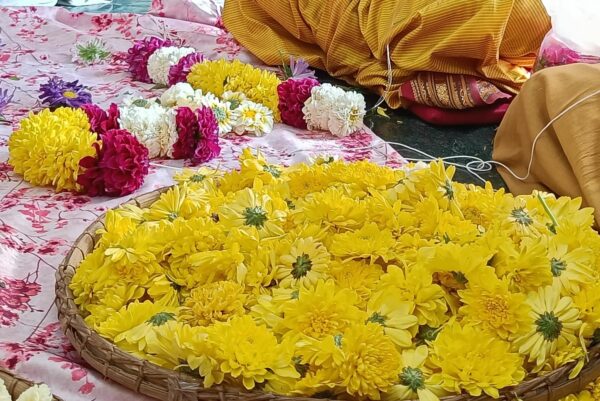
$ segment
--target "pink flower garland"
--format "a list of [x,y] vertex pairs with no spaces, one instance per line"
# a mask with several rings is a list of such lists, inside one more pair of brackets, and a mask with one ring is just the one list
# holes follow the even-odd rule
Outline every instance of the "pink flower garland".
[[176,112],[176,123],[178,135],[178,140],[173,146],[173,159],[189,159],[193,157],[195,149],[197,145],[198,131],[198,121],[196,115],[193,110],[188,107],[179,107]]
[[119,128],[118,117],[119,119],[119,110],[117,105],[113,103],[109,106],[108,112],[104,111],[102,108],[95,104],[90,104],[82,105],[81,108],[86,114],[90,123],[91,131],[95,133],[99,136],[102,136],[106,131]]
[[132,193],[141,187],[148,172],[149,161],[148,154],[148,149],[126,130],[110,129],[103,134],[101,147],[96,145],[97,157],[87,157],[81,160],[79,164],[86,170],[79,175],[77,181],[88,195],[93,196],[103,195],[112,196],[124,196]]
[[187,55],[180,59],[178,63],[170,67],[169,74],[169,85],[174,85],[181,82],[187,82],[187,77],[193,65],[200,63],[204,61],[204,57],[202,53],[196,52]]
[[172,46],[173,42],[170,40],[164,40],[157,37],[148,37],[142,40],[135,41],[134,45],[129,49],[126,58],[129,65],[128,71],[131,72],[135,80],[147,83],[152,83],[147,70],[147,65],[149,57],[158,49],[162,47]]
[[198,164],[205,163],[219,156],[221,151],[218,134],[218,122],[212,110],[208,107],[202,107],[196,110],[200,137],[193,155],[190,161],[194,164]]
[[279,84],[277,89],[279,97],[279,102],[278,107],[281,114],[281,119],[284,123],[297,128],[306,129],[307,125],[302,111],[304,104],[310,97],[312,88],[319,85],[318,81],[312,78],[304,78],[300,79],[289,79]]

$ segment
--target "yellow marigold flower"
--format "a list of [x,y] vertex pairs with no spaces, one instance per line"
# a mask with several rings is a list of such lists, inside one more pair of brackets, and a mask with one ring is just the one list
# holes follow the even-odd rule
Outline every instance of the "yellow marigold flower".
[[395,244],[395,240],[391,231],[386,229],[382,230],[374,223],[367,223],[360,229],[356,231],[332,235],[331,244],[329,248],[332,255],[344,259],[354,259],[359,258],[370,259],[373,264],[379,258],[386,262],[393,258],[391,251]]
[[365,314],[356,307],[358,301],[354,293],[347,289],[338,289],[332,280],[317,282],[313,288],[301,288],[298,293],[297,300],[288,301],[282,307],[283,317],[279,331],[289,336],[303,335],[319,339],[327,335],[334,335],[342,333],[351,323],[366,320]]
[[466,289],[458,291],[463,306],[459,308],[459,314],[464,317],[464,323],[480,326],[504,340],[511,341],[526,330],[530,309],[526,302],[525,294],[510,292],[507,280],[498,279],[491,268],[484,267],[476,273],[470,276]]
[[422,268],[416,268],[410,269],[406,272],[398,266],[390,265],[387,270],[387,273],[382,276],[378,288],[381,290],[389,291],[396,296],[399,300],[411,302],[416,306],[413,313],[419,320],[419,325],[428,325],[432,327],[438,327],[449,319],[446,315],[448,309],[442,288],[438,284],[433,284],[431,274]]
[[401,301],[394,294],[389,291],[381,291],[374,294],[368,302],[366,311],[368,316],[367,321],[373,323],[379,324],[383,327],[385,335],[389,336],[396,346],[404,348],[411,347],[413,335],[417,332],[418,318],[411,313],[415,310],[413,302]]
[[235,379],[239,379],[247,390],[254,389],[257,384],[276,376],[294,378],[300,377],[295,369],[292,360],[294,348],[292,343],[284,341],[280,343],[272,332],[265,326],[256,324],[251,317],[246,315],[241,317],[236,316],[227,322],[219,322],[207,329],[209,340],[216,348],[216,356],[220,363],[220,370]]
[[293,215],[295,224],[302,222],[322,223],[335,229],[357,229],[365,225],[367,218],[367,206],[365,202],[348,196],[343,189],[335,188],[330,188],[321,192],[317,192],[312,194],[301,201],[297,202],[296,211]]
[[242,286],[234,282],[228,281],[220,281],[201,286],[192,290],[184,302],[179,314],[180,320],[194,326],[208,326],[216,322],[222,322],[227,321],[234,316],[242,316],[245,312],[245,304],[247,297]]
[[381,326],[373,323],[359,324],[351,326],[345,331],[341,340],[341,348],[345,357],[336,369],[348,394],[360,397],[367,397],[372,400],[379,400],[382,392],[387,392],[396,381],[400,370],[400,355],[391,339],[385,335]]
[[272,198],[267,195],[262,195],[248,188],[246,188],[236,193],[231,201],[221,207],[218,213],[220,223],[227,227],[242,227],[247,228],[249,232],[255,231],[259,234],[260,238],[280,236],[284,234],[282,226],[287,214],[287,206],[284,200],[279,198]]
[[358,296],[360,305],[365,306],[371,296],[372,291],[375,289],[383,272],[382,267],[376,264],[370,264],[357,260],[351,260],[343,261],[335,258],[329,265],[330,270],[329,273],[335,281],[337,287],[350,289]]
[[509,241],[499,244],[499,250],[492,260],[492,264],[495,268],[498,277],[502,278],[506,277],[509,281],[511,290],[517,292],[521,292],[526,293],[537,290],[540,286],[544,286],[552,284],[553,278],[548,261],[547,254],[547,249],[541,241],[531,241],[518,245]]
[[383,396],[383,401],[412,400],[417,399],[420,401],[439,401],[439,397],[447,394],[438,383],[434,383],[431,379],[431,372],[425,365],[429,352],[427,346],[423,345],[413,349],[403,350],[401,357],[401,371],[399,375],[398,383],[391,387]]
[[525,371],[522,366],[524,361],[519,354],[511,352],[511,344],[498,338],[487,332],[472,326],[462,326],[457,323],[451,323],[444,328],[433,342],[430,360],[432,364],[439,372],[434,373],[430,378],[435,382],[439,382],[442,387],[449,392],[460,393],[464,390],[473,396],[479,396],[484,393],[494,398],[498,398],[500,389],[520,383],[525,378]]
[[36,114],[31,113],[21,121],[21,125],[19,129],[13,132],[8,141],[9,153],[9,163],[16,173],[23,175],[24,179],[31,184],[42,186],[51,185],[55,187],[57,191],[68,190],[77,191],[81,189],[80,185],[76,183],[77,178],[81,171],[79,164],[80,160],[89,156],[96,156],[96,150],[93,145],[97,142],[97,134],[90,132],[90,126],[86,114],[80,109],[60,108],[54,111],[45,109]]
[[208,61],[194,65],[187,77],[188,82],[196,89],[200,89],[204,92],[210,92],[218,96],[222,96],[227,91],[243,93],[250,101],[262,104],[270,109],[273,113],[277,120],[279,120],[278,99],[277,87],[281,82],[273,72],[263,70],[237,60],[230,61],[221,59],[223,60]]
[[281,254],[276,276],[281,287],[313,287],[319,279],[325,278],[327,274],[330,257],[329,253],[323,244],[310,237],[308,238],[297,238],[292,242],[285,245],[284,249],[280,249]]
[[577,344],[578,340],[576,335],[582,324],[579,311],[574,305],[571,297],[561,297],[559,285],[540,287],[537,291],[529,294],[527,303],[531,308],[528,325],[529,329],[527,333],[517,339],[515,344],[519,347],[519,353],[528,356],[528,362],[535,362],[534,372],[540,370],[551,355],[556,352],[560,344]]

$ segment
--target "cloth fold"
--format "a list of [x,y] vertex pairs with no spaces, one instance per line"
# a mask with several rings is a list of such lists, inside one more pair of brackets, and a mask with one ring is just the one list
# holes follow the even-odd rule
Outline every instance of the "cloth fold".
[[[596,225],[600,227],[600,112],[600,94],[580,104],[560,118],[542,134],[535,148],[530,177],[523,181],[516,179],[504,167],[498,169],[511,191],[517,194],[527,194],[536,189],[572,197],[582,197],[584,204],[595,208]],[[600,88],[600,65],[574,64],[565,66],[548,68],[533,75],[511,105],[495,136],[493,158],[506,165],[519,176],[526,176],[534,139],[539,132],[556,116],[572,104]]]

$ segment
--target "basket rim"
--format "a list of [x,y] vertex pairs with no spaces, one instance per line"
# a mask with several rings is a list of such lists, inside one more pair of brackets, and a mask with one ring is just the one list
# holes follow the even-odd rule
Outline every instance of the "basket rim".
[[[0,365],[0,379],[2,379],[8,391],[12,398],[16,401],[16,397],[28,388],[32,387],[35,383],[20,376],[5,368]],[[53,401],[62,401],[62,399],[57,396],[53,394]]]
[[[81,255],[81,261],[86,255],[85,251],[78,247],[84,240],[91,241],[93,250],[99,237],[95,231],[102,226],[108,210],[88,226],[84,232],[76,239],[68,253],[56,271],[56,296],[55,300],[62,329],[82,359],[104,376],[136,392],[153,398],[171,401],[180,400],[224,401],[228,399],[252,401],[340,401],[336,399],[308,397],[283,396],[256,390],[249,391],[237,386],[226,384],[217,385],[204,389],[201,378],[185,373],[161,367],[149,361],[141,359],[122,350],[87,326],[74,300],[74,296],[69,286],[72,275],[78,266],[71,265],[71,259],[78,250]],[[555,401],[584,389],[586,385],[600,377],[600,343],[588,348],[588,361],[575,379],[568,379],[569,373],[576,363],[572,362],[542,376],[533,378],[523,382],[518,385],[500,390],[500,398],[494,399],[486,395],[474,396],[463,394],[444,397],[440,401],[517,401]],[[161,194],[169,190],[171,185],[138,196],[115,207],[126,205],[134,205],[142,208],[158,199]]]

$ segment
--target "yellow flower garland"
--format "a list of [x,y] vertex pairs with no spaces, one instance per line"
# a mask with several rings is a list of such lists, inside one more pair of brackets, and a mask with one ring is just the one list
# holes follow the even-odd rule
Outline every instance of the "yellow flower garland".
[[272,111],[276,121],[280,121],[280,115],[278,107],[279,100],[277,88],[281,82],[275,73],[254,67],[238,60],[229,61],[221,59],[214,61],[207,61],[195,64],[191,69],[187,77],[188,82],[196,89],[200,89],[204,92],[210,92],[220,97],[226,92],[239,92],[245,94],[248,99],[254,102],[264,105]]
[[42,186],[53,185],[57,191],[68,190],[79,191],[80,187],[76,181],[80,171],[79,161],[85,157],[96,155],[96,150],[93,145],[98,141],[95,133],[91,132],[87,116],[83,110],[68,108],[60,108],[53,112],[47,108],[36,114],[30,113],[29,117],[22,119],[20,128],[13,133],[8,141],[9,151],[9,163],[16,173],[23,175],[24,179],[33,185]]
[[501,390],[575,361],[574,377],[585,362],[586,347],[600,331],[595,295],[600,281],[600,237],[592,228],[592,210],[580,209],[581,201],[541,193],[516,197],[500,191],[452,182],[453,170],[435,162],[424,168],[394,170],[367,162],[317,161],[314,165],[276,166],[246,150],[240,160],[241,170],[224,174],[213,170],[186,171],[176,177],[178,184],[145,210],[129,206],[109,212],[98,247],[80,264],[70,285],[87,323],[121,348],[164,367],[191,369],[204,379],[205,386],[226,382],[288,395],[342,394],[355,399],[407,399],[436,400],[441,396],[462,393],[497,397]]

